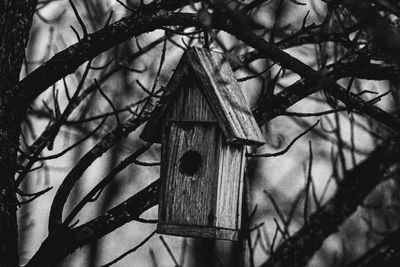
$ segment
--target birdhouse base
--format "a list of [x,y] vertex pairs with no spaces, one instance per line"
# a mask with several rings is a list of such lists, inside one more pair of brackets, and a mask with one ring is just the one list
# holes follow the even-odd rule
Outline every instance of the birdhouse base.
[[177,236],[192,237],[206,238],[213,239],[227,240],[236,241],[238,240],[239,230],[233,229],[214,227],[206,227],[198,226],[182,225],[158,224],[156,233],[160,234],[164,234]]

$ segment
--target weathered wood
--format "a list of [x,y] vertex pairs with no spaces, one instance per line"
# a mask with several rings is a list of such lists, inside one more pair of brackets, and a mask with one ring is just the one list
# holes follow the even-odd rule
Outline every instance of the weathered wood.
[[259,146],[265,143],[263,136],[252,114],[250,109],[231,68],[228,62],[224,57],[222,53],[199,48],[191,48],[186,54],[200,86],[204,94],[210,102],[213,111],[223,131],[228,142],[234,142],[239,144],[243,144],[255,146]]
[[[181,122],[165,121],[162,149],[162,157],[161,174],[162,184],[160,192],[158,233],[186,236],[236,240],[241,220],[241,205],[244,163],[244,145],[234,145],[227,143],[218,125],[212,122]],[[182,169],[182,159],[188,151],[199,153],[201,157],[199,168],[195,173],[187,174]],[[217,229],[227,229],[230,231],[223,231]]]
[[194,80],[192,74],[184,79],[181,84],[180,89],[176,98],[170,105],[169,111],[167,115],[165,120],[170,121],[196,121],[213,122],[217,122],[217,121],[206,99],[202,94],[197,84]]
[[243,181],[245,148],[241,145],[230,145],[221,137],[219,147],[220,147],[219,158],[218,186],[217,195],[217,211],[216,215],[217,219],[216,226],[227,228],[240,229],[241,219],[241,205]]
[[230,229],[215,227],[210,227],[190,226],[184,225],[162,224],[158,224],[157,229],[157,233],[161,234],[176,235],[190,237],[200,237],[205,238],[238,241],[238,235],[239,231],[236,229]]
[[[215,164],[218,160],[219,149],[217,145],[220,135],[217,124],[213,123],[202,123],[170,122],[166,128],[169,133],[166,139],[163,140],[162,149],[162,160],[161,177],[163,184],[161,194],[159,212],[159,219],[160,223],[165,223],[185,225],[208,226],[214,226],[215,222],[216,188],[217,184],[218,164]],[[201,162],[198,171],[192,175],[188,175],[183,172],[180,160],[187,151],[195,151],[201,155]]]

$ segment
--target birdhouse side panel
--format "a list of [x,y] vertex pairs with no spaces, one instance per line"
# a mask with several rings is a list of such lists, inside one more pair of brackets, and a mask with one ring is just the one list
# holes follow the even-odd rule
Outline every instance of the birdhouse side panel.
[[168,132],[168,138],[162,142],[163,156],[162,160],[163,164],[161,176],[163,184],[161,195],[160,210],[159,212],[160,224],[180,225],[211,226],[215,226],[215,208],[217,184],[218,162],[218,156],[219,150],[216,145],[220,137],[220,132],[216,123],[171,122],[167,122],[166,127]]
[[244,170],[244,165],[245,147],[242,145],[235,145],[229,144],[223,139],[221,139],[222,144],[220,147],[219,170],[219,180],[217,196],[217,227],[233,229],[240,229],[241,218],[242,194]]
[[[171,121],[194,121],[215,122],[217,121],[211,109],[199,88],[193,76],[191,80],[188,78],[192,77],[190,76],[183,80],[176,98],[170,106],[169,113],[166,120]],[[191,71],[190,74],[193,75]]]

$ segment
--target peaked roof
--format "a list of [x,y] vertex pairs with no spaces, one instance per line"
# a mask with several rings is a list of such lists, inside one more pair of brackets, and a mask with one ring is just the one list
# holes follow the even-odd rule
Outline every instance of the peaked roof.
[[187,50],[183,56],[169,81],[159,102],[144,129],[140,137],[145,141],[152,143],[161,143],[162,130],[162,122],[171,102],[179,92],[180,85],[185,76],[194,74],[195,79],[199,87],[209,104],[212,111],[228,142],[255,146],[259,146],[266,143],[252,113],[229,64],[222,53],[196,47]]

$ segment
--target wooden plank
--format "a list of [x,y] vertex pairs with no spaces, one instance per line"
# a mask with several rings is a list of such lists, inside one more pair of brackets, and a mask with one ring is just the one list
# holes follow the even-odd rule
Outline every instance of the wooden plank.
[[242,196],[241,194],[243,170],[244,145],[235,145],[229,144],[221,138],[219,163],[218,185],[217,198],[217,221],[216,226],[220,227],[236,229],[240,229],[240,220],[241,200]]
[[178,95],[170,105],[169,112],[167,116],[166,115],[166,120],[171,121],[196,121],[213,122],[217,122],[217,121],[210,107],[205,98],[202,94],[197,84],[193,78],[193,73],[184,78],[180,86]]
[[[243,147],[242,149],[242,153],[241,158],[242,156],[242,161],[240,173],[240,177],[239,186],[237,194],[238,196],[237,213],[237,229],[241,229],[242,217],[243,206],[242,208],[243,199],[244,197],[248,197],[243,195],[244,182],[245,177],[246,161],[246,147]],[[247,213],[246,215],[243,216],[247,216]]]
[[164,122],[162,132],[162,138],[163,142],[161,146],[161,156],[160,177],[161,183],[158,195],[159,200],[158,215],[158,223],[162,222],[166,222],[167,220],[166,216],[169,203],[166,199],[166,195],[168,192],[167,184],[169,184],[170,179],[167,175],[168,173],[168,169],[170,165],[169,156],[171,152],[170,151],[167,143],[170,139],[169,134],[170,134],[171,122]]
[[205,227],[185,225],[181,225],[165,224],[159,223],[156,230],[158,234],[164,234],[180,236],[191,237],[195,237],[215,239],[237,241],[238,239],[239,231],[235,229],[231,229],[214,227]]
[[[161,178],[164,184],[161,193],[161,200],[159,210],[159,219],[161,223],[204,226],[211,226],[215,225],[216,198],[218,165],[218,148],[216,145],[221,134],[216,123],[205,123],[169,122],[170,128],[170,132],[162,147],[162,162],[168,165],[161,168]],[[201,163],[197,172],[193,175],[188,175],[182,172],[180,160],[187,151],[195,151],[201,155]]]
[[228,141],[243,144],[255,146],[259,146],[265,143],[264,138],[253,116],[246,100],[234,76],[233,72],[223,54],[205,49],[197,48],[193,48],[185,52],[203,91],[206,96],[217,119]]

